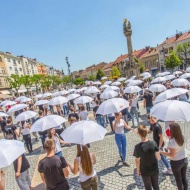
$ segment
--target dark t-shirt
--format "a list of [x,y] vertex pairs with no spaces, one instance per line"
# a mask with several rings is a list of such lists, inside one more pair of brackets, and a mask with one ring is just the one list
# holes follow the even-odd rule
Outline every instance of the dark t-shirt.
[[0,123],[1,128],[4,133],[5,131],[6,121],[5,120],[1,120]]
[[78,119],[79,121],[79,117],[77,113],[70,113],[68,117],[69,120],[71,117],[75,117],[77,121]]
[[13,132],[17,129],[16,126],[12,124],[13,125],[6,125],[5,127],[5,131],[6,135],[13,135],[14,139],[17,139],[16,134]]
[[39,110],[44,111],[44,109],[43,105],[39,105]]
[[[26,171],[26,170],[30,168],[30,165],[27,159],[26,158],[26,157],[23,153],[22,157],[22,161],[20,173],[22,173]],[[18,159],[17,159],[13,162],[14,166],[15,174],[17,171],[18,163]]]
[[66,161],[64,157],[60,157],[56,155],[55,155],[51,157],[46,157],[42,160],[39,162],[38,169],[39,172],[44,174],[45,179],[47,186],[47,190],[62,190],[67,187],[69,186],[66,178],[65,177],[62,169],[67,167],[67,165]]
[[152,97],[153,99],[153,94],[151,93],[145,93],[143,97],[146,101],[146,107],[152,107],[153,106]]
[[97,109],[98,111],[99,106],[95,106],[93,109],[94,114],[95,112],[96,117],[99,116],[101,116],[101,114],[96,114]]
[[[154,123],[156,124],[150,124],[150,130],[153,131],[153,138],[157,145],[158,147],[159,145],[160,138],[159,135],[162,134],[162,128],[159,123]],[[163,141],[162,148],[164,146],[164,142]]]
[[136,145],[134,151],[133,156],[137,157],[135,158],[140,158],[140,171],[142,176],[148,176],[155,175],[159,173],[158,164],[155,154],[155,152],[159,151],[157,144],[153,141],[148,141],[146,142],[142,142]]

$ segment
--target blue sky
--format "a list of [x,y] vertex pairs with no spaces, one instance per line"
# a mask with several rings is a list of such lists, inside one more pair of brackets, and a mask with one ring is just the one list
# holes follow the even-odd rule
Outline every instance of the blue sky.
[[103,61],[108,63],[115,60],[119,55],[127,53],[127,47],[125,38],[123,34],[123,19],[126,18],[131,21],[133,33],[132,37],[133,49],[136,50],[148,46],[155,46],[160,43],[168,36],[175,34],[176,30],[181,31],[190,29],[189,18],[189,14],[190,0],[97,0],[0,0],[0,5],[1,9],[0,14],[1,21],[0,34],[0,51],[7,51],[11,52],[15,55],[23,55],[27,57],[34,58],[41,62],[59,69],[63,68],[66,74],[67,69],[65,57],[68,56],[72,71],[86,68],[86,67]]

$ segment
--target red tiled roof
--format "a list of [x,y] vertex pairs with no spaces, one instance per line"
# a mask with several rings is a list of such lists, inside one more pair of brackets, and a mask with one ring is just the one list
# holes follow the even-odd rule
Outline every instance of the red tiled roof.
[[111,67],[113,66],[115,62],[111,62],[107,64],[102,68],[104,70],[109,68],[113,68]]
[[141,54],[143,55],[139,57],[142,58],[143,58],[151,56],[158,54],[158,52],[157,48],[153,47],[155,48],[149,48],[148,51],[147,51],[143,54]]

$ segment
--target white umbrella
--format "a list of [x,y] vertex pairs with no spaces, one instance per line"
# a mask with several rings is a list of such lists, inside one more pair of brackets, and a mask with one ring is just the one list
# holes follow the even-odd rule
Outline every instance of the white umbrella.
[[151,108],[150,115],[157,118],[158,119],[165,121],[190,121],[190,104],[186,102],[175,100],[167,100],[163,102],[161,102],[155,105]]
[[133,80],[126,86],[135,86],[140,84],[144,81],[140,80]]
[[130,80],[134,80],[136,77],[137,76],[133,76],[129,78]]
[[99,81],[95,81],[94,83],[93,81],[93,85],[99,85],[103,84]]
[[91,86],[87,88],[84,93],[86,94],[90,94],[93,93],[94,94],[100,92],[100,90],[98,90],[98,88],[94,86]]
[[103,89],[109,87],[109,85],[105,85],[105,84],[101,86],[100,89]]
[[186,72],[190,72],[190,68],[189,66],[186,70]]
[[135,79],[128,79],[123,83],[129,83]]
[[70,93],[66,90],[62,90],[64,91],[60,91],[60,95],[65,95]]
[[119,78],[117,81],[120,82],[125,81],[127,79],[124,77]]
[[36,94],[34,98],[37,99],[41,98],[43,94],[37,94],[37,96]]
[[52,96],[52,93],[46,92],[48,93],[44,93],[42,96],[42,98],[46,98],[47,97]]
[[104,90],[104,91],[107,90],[111,90],[118,91],[119,89],[119,87],[115,86],[109,86],[109,87]]
[[61,137],[67,142],[76,144],[85,145],[96,141],[103,140],[104,137],[107,131],[107,130],[95,122],[93,121],[80,121],[74,123],[61,133]]
[[4,101],[0,104],[4,107],[9,106],[10,105],[14,105],[18,103],[14,101]]
[[150,82],[153,83],[163,82],[167,80],[165,77],[158,77],[154,79]]
[[48,115],[46,116],[41,118],[34,122],[30,129],[31,132],[39,131],[43,131],[59,126],[65,122],[66,122],[66,119],[58,115]]
[[116,82],[118,81],[114,82],[110,85],[114,86],[118,86],[121,85],[121,82]]
[[77,98],[81,95],[78,94],[71,94],[67,96],[67,98],[69,101]]
[[112,81],[106,81],[104,84],[108,85],[112,83]]
[[0,116],[2,117],[6,117],[9,116],[5,113],[0,111]]
[[168,99],[181,95],[186,93],[190,91],[182,88],[171,88],[173,89],[169,89],[163,92],[157,96],[154,102],[155,103],[156,103],[167,100]]
[[56,92],[51,95],[54,97],[56,97],[61,95],[61,92]]
[[149,87],[149,91],[154,92],[162,92],[166,90],[166,87],[164,85],[160,84],[154,84]]
[[31,98],[23,98],[23,100],[22,98],[20,102],[23,103],[28,102],[32,100]]
[[129,94],[133,93],[136,93],[141,91],[142,89],[140,87],[136,86],[128,86],[130,87],[126,87],[124,90],[125,93],[131,93]]
[[27,107],[29,106],[26,104],[17,104],[13,106],[8,110],[8,112],[6,113],[10,114],[16,111],[18,111]]
[[81,96],[77,98],[74,100],[75,105],[76,104],[84,104],[92,101],[93,99],[91,97],[87,96]]
[[173,75],[166,75],[165,77],[167,80],[171,80],[177,78]]
[[176,79],[172,81],[171,84],[173,86],[186,86],[190,84],[188,80],[184,79]]
[[24,147],[24,143],[17,140],[7,140],[4,139],[0,140],[0,168],[2,168],[6,167],[10,165],[20,156],[26,152]]
[[68,92],[70,93],[76,91],[76,89],[72,88],[74,89],[69,89]]
[[182,79],[190,78],[190,73],[186,73],[182,74],[179,78],[184,78]]
[[15,101],[19,101],[24,98],[28,98],[25,96],[19,96],[21,97],[17,97],[15,100]]
[[47,104],[50,102],[47,100],[40,100],[36,102],[35,105],[36,106]]
[[165,74],[164,71],[163,73],[158,73],[154,76],[158,77],[162,77],[166,75]]
[[64,97],[60,96],[56,97],[55,97],[50,100],[48,104],[53,106],[57,105],[61,105],[67,103],[68,101],[68,99]]
[[183,73],[180,71],[175,71],[174,73],[173,71],[173,75],[179,75]]
[[85,91],[88,87],[83,87],[82,86],[81,91]]
[[102,80],[106,80],[108,78],[105,76],[100,79]]
[[164,74],[164,76],[172,74],[168,71],[165,71]]
[[150,78],[152,76],[149,72],[145,72],[140,75],[143,76],[143,80]]
[[109,99],[105,101],[102,103],[101,104],[98,109],[96,113],[97,114],[106,115],[115,113],[119,112],[125,108],[129,107],[129,102],[126,100],[122,98],[111,98],[113,99]]
[[21,121],[25,121],[29,119],[33,118],[38,114],[36,112],[28,110],[28,111],[23,112],[16,117],[16,121],[18,122]]
[[104,99],[108,99],[116,97],[118,94],[119,93],[113,90],[105,90],[100,96],[100,98]]

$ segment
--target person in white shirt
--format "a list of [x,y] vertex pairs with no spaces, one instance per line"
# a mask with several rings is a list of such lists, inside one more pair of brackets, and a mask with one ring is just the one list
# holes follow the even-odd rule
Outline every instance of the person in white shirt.
[[84,105],[81,105],[80,108],[79,116],[80,120],[87,120],[88,116],[88,112],[86,110]]

